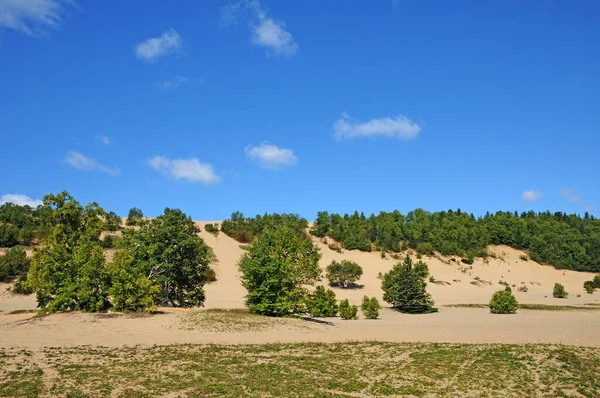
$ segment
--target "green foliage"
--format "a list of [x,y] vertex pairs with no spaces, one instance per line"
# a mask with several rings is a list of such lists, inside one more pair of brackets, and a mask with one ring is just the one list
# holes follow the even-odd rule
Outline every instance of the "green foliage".
[[217,223],[210,223],[205,225],[205,230],[210,233],[216,236],[218,235],[219,231],[219,224]]
[[403,262],[395,265],[392,270],[383,276],[382,287],[384,294],[383,299],[401,312],[410,313],[429,313],[438,311],[434,306],[434,302],[426,290],[426,279],[429,274],[427,265],[420,261],[414,265],[409,255],[407,255]]
[[21,246],[15,246],[8,250],[4,255],[0,256],[0,281],[4,281],[15,276],[26,274],[29,268],[30,262],[23,247]]
[[369,298],[369,297],[365,295],[362,302],[361,309],[366,319],[374,319],[378,318],[379,314],[379,310],[382,308],[379,302],[376,297]]
[[358,307],[355,305],[350,305],[348,299],[345,299],[340,302],[339,307],[339,313],[341,318],[345,320],[354,320],[358,319],[357,312],[358,314]]
[[519,258],[523,261],[528,261],[529,259],[530,258],[526,255],[520,255]]
[[334,260],[326,269],[326,277],[329,281],[331,285],[338,286],[346,288],[353,285],[363,274],[363,269],[355,262],[347,260],[342,260],[340,263]]
[[461,258],[461,262],[467,264],[471,265],[472,264],[474,263],[474,258],[472,257],[468,257],[466,258]]
[[550,264],[559,269],[600,272],[600,247],[597,243],[600,238],[600,220],[588,215],[582,217],[572,214],[543,212],[539,213],[529,212],[520,214],[509,212],[499,212],[478,218],[458,210],[452,210],[432,213],[417,209],[404,215],[397,211],[389,213],[383,212],[366,218],[363,214],[343,215],[319,212],[311,231],[313,235],[322,237],[328,236],[337,240],[347,249],[356,249],[370,251],[373,244],[381,251],[396,252],[412,248],[423,254],[431,255],[436,251],[444,255],[458,255],[468,261],[477,256],[487,256],[486,249],[488,245],[507,245],[517,249],[526,250],[532,260],[546,264]]
[[114,237],[110,235],[106,234],[100,242],[101,247],[104,249],[110,249],[115,247],[114,241]]
[[340,245],[336,243],[332,243],[328,245],[328,248],[339,253],[342,253],[342,249]]
[[160,292],[156,303],[163,306],[186,307],[202,306],[205,299],[203,287],[206,281],[206,273],[210,259],[210,249],[197,234],[199,231],[194,222],[182,210],[166,208],[163,215],[148,221],[143,220],[138,222],[139,229],[127,229],[123,231],[123,239],[120,246],[131,255],[130,267],[135,275],[141,274],[159,288]]
[[16,294],[28,295],[34,293],[33,289],[31,288],[27,282],[27,273],[22,273],[12,287],[12,292]]
[[338,308],[335,293],[330,289],[326,289],[322,286],[317,286],[316,290],[311,294],[307,300],[307,310],[310,315],[314,317],[333,317],[337,314]]
[[592,281],[593,283],[594,288],[599,289],[600,289],[600,273],[599,275],[595,275]]
[[307,293],[303,286],[312,285],[319,280],[321,271],[318,264],[321,255],[308,236],[288,225],[284,225],[277,228],[268,228],[262,232],[242,257],[238,265],[242,274],[241,278],[242,284],[248,292],[246,299],[246,304],[251,312],[271,316],[283,316],[291,314],[305,312],[304,304]]
[[28,246],[37,238],[39,239],[47,235],[47,229],[45,225],[45,221],[48,213],[42,207],[34,208],[27,206],[22,206],[11,203],[0,204],[0,247],[11,247],[17,245],[23,245]]
[[555,283],[553,290],[553,297],[556,298],[567,298],[568,294],[565,289],[563,285],[559,283]]
[[140,312],[153,310],[155,306],[155,302],[160,290],[159,286],[155,284],[150,280],[133,265],[133,258],[126,250],[119,250],[115,255],[108,267],[111,277],[112,285],[110,289],[110,294],[112,298],[112,303],[116,311],[127,312]]
[[594,283],[593,281],[585,281],[584,284],[584,288],[588,294],[593,294],[594,290],[595,290]]
[[137,225],[143,219],[144,215],[142,210],[136,207],[134,207],[129,210],[127,219],[126,221],[126,225],[130,226]]
[[489,306],[491,313],[496,314],[515,314],[518,308],[518,303],[512,292],[511,288],[507,285],[504,290],[498,291],[494,293],[490,302]]
[[250,243],[266,229],[287,226],[297,232],[303,231],[307,226],[307,220],[296,215],[292,214],[266,214],[262,216],[258,215],[253,218],[247,218],[240,212],[234,212],[229,220],[223,221],[221,225],[221,231],[241,243]]
[[27,281],[27,285],[36,292],[40,312],[53,312],[79,310],[96,312],[104,310],[109,307],[108,294],[109,278],[102,249],[99,243],[99,237],[102,230],[104,211],[95,202],[84,207],[66,192],[56,195],[46,195],[43,200],[44,206],[49,212],[49,235],[42,240],[40,247],[35,249]]
[[12,247],[19,244],[19,233],[20,231],[18,227],[14,225],[2,222],[0,222],[0,247]]
[[121,219],[117,214],[111,211],[112,212],[107,213],[105,218],[106,228],[107,231],[116,231],[120,229],[122,220]]
[[206,274],[206,283],[211,283],[217,281],[217,277],[216,272],[213,268],[209,266],[207,269]]

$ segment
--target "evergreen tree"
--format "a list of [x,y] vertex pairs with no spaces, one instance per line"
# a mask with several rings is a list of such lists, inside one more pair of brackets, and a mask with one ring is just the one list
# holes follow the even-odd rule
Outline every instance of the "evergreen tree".
[[395,265],[391,271],[385,274],[382,283],[382,289],[384,292],[384,300],[400,311],[407,313],[429,313],[438,311],[434,306],[434,302],[426,290],[426,275],[429,273],[424,272],[427,268],[426,264],[420,262],[413,266],[413,262],[408,254],[404,261]]

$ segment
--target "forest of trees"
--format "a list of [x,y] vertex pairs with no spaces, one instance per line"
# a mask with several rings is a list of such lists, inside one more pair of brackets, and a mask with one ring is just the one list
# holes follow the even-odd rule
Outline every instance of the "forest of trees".
[[364,251],[378,250],[390,252],[400,252],[410,248],[424,254],[432,254],[435,250],[443,255],[458,255],[468,261],[476,257],[484,257],[488,254],[486,249],[489,244],[506,245],[527,251],[532,260],[546,264],[550,264],[559,269],[600,272],[600,221],[587,213],[583,217],[573,214],[543,212],[538,214],[532,211],[520,213],[500,212],[477,218],[458,209],[433,213],[418,209],[404,215],[398,211],[381,213],[367,217],[362,213],[347,214],[343,216],[320,211],[310,233],[319,237],[328,236],[338,241],[348,250],[358,249]]
[[0,247],[11,247],[19,245],[27,246],[31,245],[34,240],[39,240],[48,234],[48,227],[47,222],[49,215],[48,210],[40,205],[37,209],[29,206],[22,206],[11,203],[5,203],[0,206]]
[[247,243],[251,242],[264,230],[269,227],[278,226],[288,226],[296,231],[301,231],[307,228],[308,223],[306,219],[302,218],[297,215],[291,214],[266,214],[263,216],[258,215],[254,218],[244,217],[243,213],[239,212],[234,212],[228,220],[223,221],[221,227],[221,231],[241,243]]

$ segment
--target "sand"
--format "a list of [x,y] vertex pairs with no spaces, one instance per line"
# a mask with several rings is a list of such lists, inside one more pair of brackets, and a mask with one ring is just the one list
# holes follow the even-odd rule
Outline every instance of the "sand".
[[[584,292],[583,282],[592,278],[594,274],[560,270],[520,259],[524,252],[503,246],[489,247],[497,256],[486,261],[477,258],[472,265],[462,264],[458,258],[423,257],[436,283],[428,283],[428,289],[440,310],[438,314],[408,315],[384,308],[379,320],[344,321],[338,318],[327,319],[320,323],[300,320],[293,324],[275,322],[258,330],[245,330],[231,327],[216,331],[199,328],[188,330],[184,327],[185,321],[195,310],[162,309],[163,313],[150,316],[70,313],[33,318],[33,314],[7,314],[14,310],[36,309],[35,296],[15,296],[6,291],[7,284],[0,284],[0,347],[40,348],[46,346],[72,346],[86,344],[108,346],[196,343],[250,343],[364,341],[487,343],[556,343],[600,347],[600,311],[542,311],[520,310],[516,315],[491,315],[487,309],[444,307],[449,304],[486,304],[493,292],[503,288],[499,280],[514,286],[515,295],[520,303],[559,305],[600,304],[600,290],[591,295]],[[216,271],[218,280],[205,287],[207,298],[204,309],[228,309],[243,308],[245,291],[240,282],[237,261],[243,253],[239,243],[220,232],[217,237],[204,231],[200,234],[216,254],[218,262],[211,265]],[[351,259],[363,267],[364,274],[358,284],[363,286],[357,289],[333,288],[338,299],[348,298],[350,302],[359,305],[364,295],[375,296],[382,300],[381,282],[377,275],[389,271],[397,261],[389,256],[383,260],[378,253],[366,253],[355,251],[334,252],[319,238],[312,238],[323,254],[320,264],[323,269],[333,260]],[[570,294],[567,299],[553,299],[551,290],[556,282],[562,283]],[[518,292],[517,287],[527,286],[527,292]]]

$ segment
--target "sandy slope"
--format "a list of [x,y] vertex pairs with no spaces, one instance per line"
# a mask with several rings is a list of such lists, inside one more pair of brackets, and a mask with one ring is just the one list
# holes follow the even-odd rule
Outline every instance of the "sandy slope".
[[[593,274],[559,270],[520,259],[521,252],[504,246],[489,248],[498,256],[486,262],[478,258],[472,266],[444,258],[424,257],[435,280],[447,283],[429,283],[428,288],[440,309],[438,314],[414,316],[401,314],[390,310],[383,310],[380,320],[342,321],[338,319],[328,320],[328,324],[307,323],[308,327],[294,328],[278,324],[261,331],[225,331],[185,330],[181,327],[182,319],[189,315],[187,310],[167,310],[165,314],[143,317],[82,314],[59,314],[31,320],[31,314],[7,315],[9,311],[35,308],[35,297],[12,296],[4,289],[10,285],[0,285],[0,346],[37,347],[55,345],[99,344],[108,346],[140,344],[201,343],[263,343],[268,342],[364,340],[534,343],[540,342],[600,346],[600,312],[573,312],[523,311],[511,316],[493,316],[485,309],[445,308],[443,304],[464,303],[487,303],[493,292],[503,288],[498,282],[502,280],[517,287],[526,285],[528,292],[514,292],[521,303],[530,303],[572,305],[590,303],[600,304],[600,291],[588,296],[583,289],[583,282],[592,278]],[[218,281],[206,286],[206,308],[243,308],[245,291],[240,283],[237,262],[243,252],[236,241],[221,233],[217,237],[204,231],[200,234],[214,250],[219,262],[211,266],[216,270]],[[350,259],[361,265],[364,270],[359,289],[334,289],[338,299],[348,298],[352,303],[359,305],[364,295],[382,297],[381,284],[378,274],[388,272],[397,261],[389,256],[383,260],[378,253],[366,253],[355,251],[345,251],[341,254],[331,250],[319,238],[312,238],[323,254],[320,264],[323,269],[333,260]],[[552,299],[552,289],[555,282],[563,283],[570,294],[568,299]],[[478,285],[470,283],[479,280]]]

